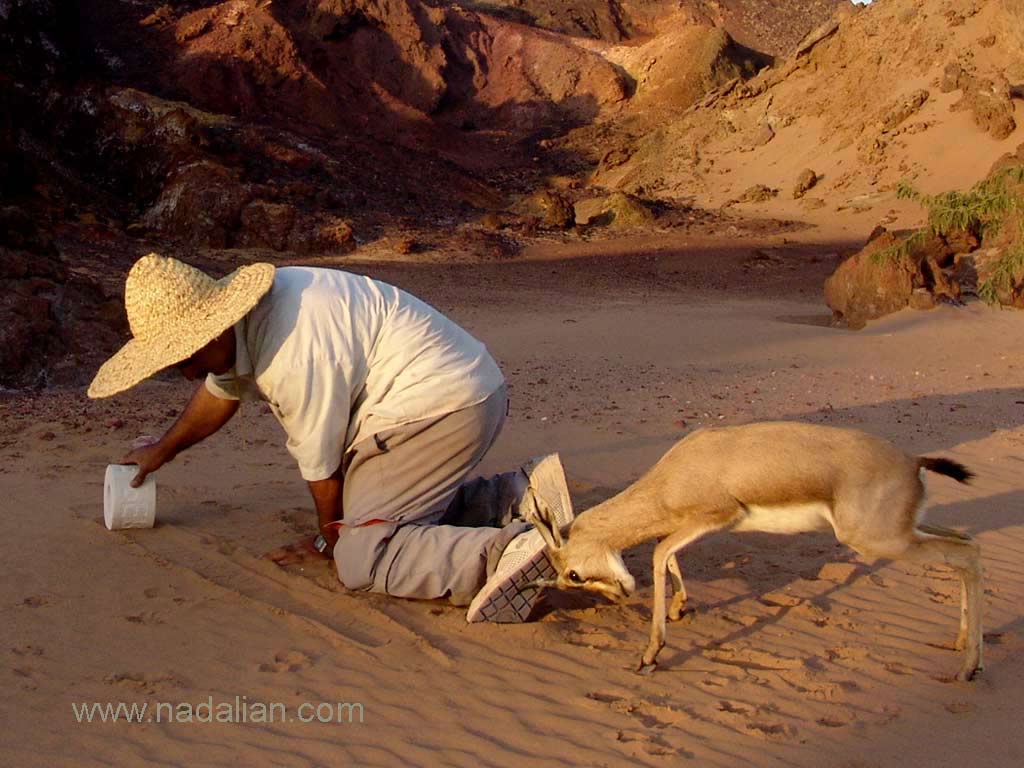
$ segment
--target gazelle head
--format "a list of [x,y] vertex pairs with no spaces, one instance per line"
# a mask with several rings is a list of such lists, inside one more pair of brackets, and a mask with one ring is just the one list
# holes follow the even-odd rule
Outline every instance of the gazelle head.
[[635,589],[635,580],[625,566],[620,552],[597,540],[592,540],[584,535],[570,536],[572,526],[567,528],[564,536],[546,505],[535,499],[533,504],[526,505],[526,519],[534,525],[547,544],[547,555],[557,573],[556,579],[534,582],[538,586],[546,586],[561,589],[583,589],[600,594],[612,601],[619,602],[629,596]]

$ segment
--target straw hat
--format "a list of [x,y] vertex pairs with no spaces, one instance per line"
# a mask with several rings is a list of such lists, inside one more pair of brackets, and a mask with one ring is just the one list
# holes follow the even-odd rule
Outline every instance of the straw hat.
[[125,306],[133,338],[101,367],[87,391],[90,398],[108,397],[128,389],[158,371],[187,359],[247,314],[271,287],[275,267],[267,262],[243,266],[219,281],[176,259],[150,254],[138,260],[129,272],[125,287]]

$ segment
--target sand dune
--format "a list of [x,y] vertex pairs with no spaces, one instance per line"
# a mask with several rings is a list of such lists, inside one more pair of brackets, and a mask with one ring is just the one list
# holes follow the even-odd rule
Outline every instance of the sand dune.
[[[305,489],[284,452],[277,424],[258,408],[247,408],[223,433],[159,472],[158,526],[152,530],[110,533],[102,526],[101,474],[136,435],[161,429],[188,392],[181,384],[157,381],[115,401],[90,403],[75,391],[4,400],[0,452],[4,497],[0,528],[7,574],[0,589],[5,626],[0,760],[9,765],[195,764],[320,765],[672,765],[689,758],[700,765],[941,765],[965,758],[975,765],[1007,765],[1024,751],[1014,707],[1024,689],[1022,601],[1024,597],[1024,522],[1019,479],[1024,432],[1019,356],[1004,348],[1024,330],[1024,316],[982,307],[897,314],[856,333],[824,327],[820,303],[794,295],[773,301],[740,295],[629,286],[556,293],[543,286],[550,262],[515,267],[534,284],[512,305],[499,282],[481,281],[458,302],[446,295],[446,279],[389,266],[387,275],[447,309],[488,343],[509,375],[513,416],[483,471],[498,470],[553,447],[563,452],[577,508],[584,508],[629,483],[684,432],[700,425],[789,417],[867,428],[916,451],[939,453],[967,463],[979,476],[971,487],[931,478],[932,520],[970,531],[982,542],[986,575],[986,671],[976,684],[952,683],[959,587],[949,570],[859,561],[828,536],[719,535],[691,546],[682,558],[693,610],[670,629],[658,672],[646,678],[633,673],[650,618],[650,547],[639,547],[626,557],[642,588],[621,607],[579,596],[550,595],[531,624],[466,626],[462,611],[443,603],[411,602],[343,591],[327,564],[281,570],[258,556],[313,529]],[[248,703],[280,702],[293,717],[302,703],[362,704],[362,723],[77,723],[72,702],[234,703],[236,695]],[[594,268],[578,262],[553,262],[574,280]]]

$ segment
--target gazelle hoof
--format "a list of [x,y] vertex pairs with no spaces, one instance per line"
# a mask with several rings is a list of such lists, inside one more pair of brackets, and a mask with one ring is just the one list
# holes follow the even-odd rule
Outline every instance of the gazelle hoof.
[[640,663],[636,670],[636,673],[647,676],[653,673],[657,666],[657,662],[645,663],[642,658]]
[[963,682],[970,682],[974,680],[980,675],[983,669],[980,665],[976,667],[966,667],[961,669],[956,676],[956,680]]
[[696,608],[690,607],[684,607],[677,612],[671,610],[668,615],[669,620],[674,622],[693,617],[696,613]]

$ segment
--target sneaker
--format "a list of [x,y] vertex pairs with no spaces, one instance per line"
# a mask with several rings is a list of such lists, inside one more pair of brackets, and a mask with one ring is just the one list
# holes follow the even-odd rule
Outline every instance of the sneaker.
[[542,579],[554,579],[557,573],[545,554],[546,545],[544,540],[534,527],[515,537],[506,545],[494,572],[472,601],[467,611],[467,623],[486,621],[501,623],[516,623],[526,621],[541,592],[541,587],[526,586],[532,582]]
[[[489,621],[500,623],[514,623],[526,620],[541,592],[541,588],[526,586],[540,579],[553,579],[558,575],[545,554],[546,544],[538,530],[531,528],[510,541],[503,552],[494,572],[470,604],[467,614],[467,622]],[[549,508],[559,527],[564,527],[573,521],[573,511],[563,468],[558,454],[554,453],[527,462],[522,469],[528,481],[528,488],[524,496],[524,503],[540,503]]]
[[[525,475],[538,503],[543,503],[550,509],[559,528],[567,527],[574,518],[574,514],[563,467],[557,452],[530,460],[521,469]],[[529,497],[524,495],[524,501]]]

